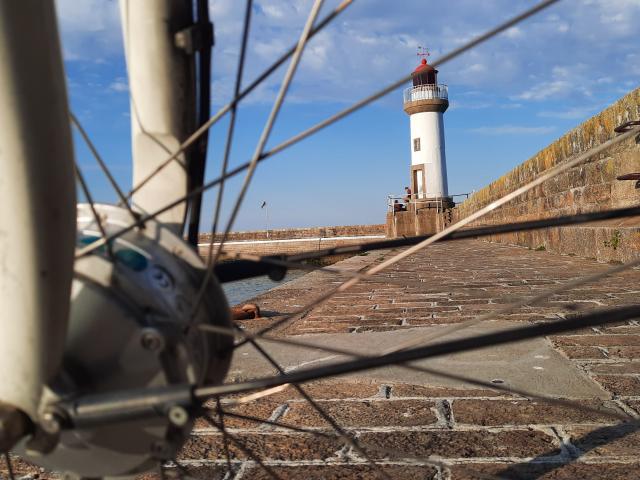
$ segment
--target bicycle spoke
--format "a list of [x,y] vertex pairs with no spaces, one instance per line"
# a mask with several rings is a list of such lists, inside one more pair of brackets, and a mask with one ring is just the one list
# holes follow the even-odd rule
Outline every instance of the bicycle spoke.
[[[366,459],[369,464],[373,467],[379,477],[387,480],[391,480],[381,467],[376,464],[362,448],[356,440],[350,435],[316,402],[313,399],[301,386],[296,383],[291,382],[293,386],[297,391],[309,404],[336,432],[345,442]],[[286,374],[284,370],[275,359],[258,344],[256,340],[253,339],[248,342],[282,375]]]
[[[80,185],[84,195],[86,199],[89,204],[95,222],[100,232],[102,239],[106,238],[107,234],[105,230],[100,216],[95,208],[95,205],[91,193],[79,168],[76,163],[75,168],[76,177]],[[115,259],[113,252],[110,242],[106,242],[106,247],[108,254],[111,259]]]
[[[489,32],[479,36],[445,55],[432,65],[441,65],[453,59],[472,48],[522,21],[559,0],[545,0],[532,8],[502,24]],[[140,219],[136,222],[114,234],[116,237],[128,232],[147,221],[159,215],[205,191],[220,184],[222,178],[217,178],[200,187],[193,190],[182,198],[176,200],[156,211]],[[356,104],[357,109],[383,96],[402,84],[394,84],[382,90],[382,91]],[[192,135],[174,155],[171,159],[176,157],[196,139],[189,143],[192,137],[196,138],[210,127],[208,121],[201,129]],[[251,162],[246,162],[229,171],[224,178],[227,179],[236,175],[247,169],[251,166]],[[77,252],[77,257],[87,254],[104,244],[98,240]],[[403,82],[410,80],[411,76],[403,77]],[[346,116],[349,112],[344,111],[340,118]],[[264,157],[258,159],[259,163]],[[346,7],[350,2],[345,2]],[[217,113],[212,119],[218,115]]]
[[121,205],[127,209],[134,220],[137,220],[138,216],[132,209],[126,198],[106,164],[102,158],[94,144],[91,140],[88,134],[78,119],[73,112],[70,112],[70,116],[72,123],[76,128],[80,134],[110,184],[115,191],[119,199]]
[[[352,278],[360,278],[364,280],[377,280],[377,277],[367,277],[357,271],[331,266],[323,266],[292,261],[275,257],[266,257],[250,254],[239,253],[232,255],[237,261],[220,263],[214,270],[218,279],[221,283],[243,279],[257,276],[266,275],[270,276],[274,273],[286,273],[288,269],[297,270],[303,270],[311,272],[324,272],[336,275],[343,275]],[[386,283],[405,285],[407,283],[402,279],[384,277]]]
[[246,175],[228,221],[213,263],[216,263],[225,242],[234,224],[253,176],[259,160],[263,153],[265,147],[290,86],[309,38],[309,34],[312,28],[316,18],[325,0],[315,0],[304,27],[296,48],[282,82],[274,104],[264,127],[247,171]]
[[[304,433],[326,438],[334,439],[338,437],[336,434],[327,433],[322,431],[307,429],[293,425],[269,420],[243,414],[239,414],[227,411],[225,411],[224,415],[230,417],[245,420],[259,424],[265,424],[293,431],[300,433]],[[211,413],[218,413],[214,409]]]
[[[294,45],[260,75],[236,97],[229,103],[219,109],[217,113],[201,126],[174,152],[166,159],[152,172],[129,191],[126,197],[129,198],[169,164],[174,160],[194,143],[207,131],[239,102],[255,89],[284,63],[288,59],[295,53],[296,46]],[[312,38],[316,34],[328,25],[354,1],[352,0],[343,0],[337,7],[311,30],[308,38]],[[246,167],[226,176],[228,178],[246,169]]]
[[640,306],[636,305],[604,310],[554,322],[528,326],[455,340],[448,341],[392,353],[384,356],[353,360],[272,377],[257,379],[250,381],[195,389],[194,394],[197,398],[205,398],[213,396],[244,392],[291,383],[302,383],[331,376],[340,375],[401,363],[474,350],[490,346],[495,346],[538,337],[561,333],[582,328],[626,321],[640,317]]
[[[241,450],[250,458],[255,462],[273,479],[278,480],[282,480],[279,476],[257,456],[247,447],[240,441],[231,434],[227,432],[227,437],[237,448]],[[203,417],[207,423],[221,431],[221,426],[210,416],[205,412]]]
[[219,420],[220,428],[223,438],[225,457],[226,459],[228,472],[231,473],[232,469],[230,453],[229,448],[229,441],[228,436],[225,425],[224,417],[227,413],[223,409],[220,402],[220,397],[216,397],[216,403],[217,415]]
[[249,403],[268,396],[284,391],[290,387],[290,384],[285,384],[250,394],[234,400],[228,403],[225,403],[225,405],[231,405],[231,406]]
[[14,472],[12,462],[9,453],[5,452],[4,455],[5,462],[10,480],[15,480],[15,474]]
[[[227,173],[228,164],[234,133],[237,110],[237,102],[232,102],[231,111],[220,177],[222,179],[218,188],[216,205],[214,215],[211,232],[211,240],[208,247],[207,264],[207,269],[205,275],[195,299],[192,310],[192,316],[197,312],[202,301],[213,272],[213,266],[215,263],[212,256],[215,237],[218,228],[218,224],[224,192],[225,181],[224,179]],[[245,61],[246,50],[250,26],[252,5],[252,0],[247,0],[245,13],[240,56],[237,69],[234,92],[234,99],[238,99],[240,95],[240,90]]]
[[[217,230],[225,183],[224,178],[227,172],[229,158],[233,139],[237,110],[237,101],[231,107],[231,111],[222,165],[220,178],[224,179],[222,180],[219,187],[211,234],[212,234],[212,240],[209,247],[209,253],[208,258],[211,258],[214,237]],[[233,99],[239,98],[242,79],[251,18],[252,0],[247,0],[246,5],[241,47],[235,82],[234,94]]]

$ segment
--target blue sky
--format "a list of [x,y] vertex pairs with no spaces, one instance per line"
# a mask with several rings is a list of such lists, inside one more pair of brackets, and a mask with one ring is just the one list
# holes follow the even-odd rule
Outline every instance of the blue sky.
[[[637,26],[640,22],[640,0],[564,0],[535,17],[440,68],[439,82],[448,84],[451,106],[444,116],[450,193],[470,192],[480,188],[523,161],[572,128],[639,85],[640,59]],[[272,146],[410,72],[417,65],[416,46],[428,45],[434,59],[536,2],[521,0],[402,0],[357,0],[331,26],[311,40],[267,146]],[[271,228],[384,222],[386,194],[400,193],[407,183],[410,158],[409,121],[402,109],[402,89],[260,165],[234,228],[240,230],[265,228],[265,216],[259,205],[268,201]],[[57,0],[71,105],[122,186],[130,187],[129,99],[117,1],[111,0]],[[312,0],[255,0],[244,84],[253,79],[277,56],[298,39]],[[214,111],[229,100],[232,92],[242,26],[243,2],[238,0],[211,0],[210,9],[216,32],[212,86]],[[284,73],[283,68],[241,104],[231,159],[233,165],[249,160]],[[76,137],[76,156],[98,201],[113,202],[114,198],[87,150]],[[218,175],[227,120],[219,122],[211,132],[207,179]],[[209,230],[215,192],[206,195],[202,230]],[[224,210],[228,213],[241,180],[239,176],[228,185]],[[321,17],[338,4],[338,0],[326,0]]]

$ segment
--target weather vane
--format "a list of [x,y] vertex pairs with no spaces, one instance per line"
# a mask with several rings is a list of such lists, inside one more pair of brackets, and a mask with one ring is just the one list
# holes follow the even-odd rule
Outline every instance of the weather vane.
[[418,51],[417,56],[427,60],[427,56],[428,57],[431,55],[427,47],[418,46]]

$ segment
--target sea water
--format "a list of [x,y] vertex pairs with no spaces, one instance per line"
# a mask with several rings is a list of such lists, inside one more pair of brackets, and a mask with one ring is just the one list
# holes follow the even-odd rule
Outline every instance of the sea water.
[[289,270],[283,280],[277,282],[272,280],[267,276],[263,276],[230,282],[224,283],[222,286],[228,300],[229,305],[233,306],[261,294],[301,276],[308,272],[301,270]]

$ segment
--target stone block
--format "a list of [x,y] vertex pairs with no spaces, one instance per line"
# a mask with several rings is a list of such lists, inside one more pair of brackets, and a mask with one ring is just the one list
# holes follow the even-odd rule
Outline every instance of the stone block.
[[496,431],[478,430],[452,431],[407,431],[385,432],[366,432],[361,434],[360,439],[363,445],[374,458],[388,458],[394,460],[416,457],[423,458],[431,455],[452,458],[492,457],[503,458],[542,456],[551,456],[559,454],[559,446],[556,439],[540,431],[531,429]]
[[640,335],[626,335],[605,334],[601,335],[562,336],[554,336],[554,344],[561,346],[598,346],[602,347],[617,346],[640,346]]
[[533,463],[529,462],[515,463],[474,463],[454,465],[451,469],[450,480],[476,480],[483,477],[473,472],[478,472],[504,479],[515,480],[575,480],[579,479],[600,480],[635,480],[640,467],[640,463],[607,463],[587,464],[570,460],[565,462],[553,462]]
[[640,396],[640,379],[633,376],[607,375],[598,375],[593,378],[604,387],[608,391],[609,391],[615,395],[622,396]]
[[[337,402],[319,402],[320,407],[343,427],[387,427],[397,426],[406,427],[432,425],[438,421],[434,412],[435,402],[423,400],[381,400]],[[290,405],[289,409],[283,418],[283,422],[312,427],[327,427],[327,423],[309,403],[296,403]]]
[[614,406],[598,401],[572,400],[575,404],[602,410],[602,414],[539,401],[521,400],[454,400],[452,404],[453,416],[457,424],[467,424],[487,426],[511,425],[546,424],[612,423],[619,421],[605,413],[623,413]]
[[640,374],[640,361],[630,361],[632,362],[616,363],[588,364],[589,371],[596,374]]
[[[377,469],[366,463],[338,465],[323,465],[285,466],[273,466],[274,473],[282,480],[375,480],[381,478]],[[428,465],[397,465],[383,464],[378,467],[387,474],[390,478],[408,480],[435,480],[438,476],[437,469]],[[262,469],[256,466],[247,470],[244,477],[254,480],[267,480],[273,478]]]
[[581,451],[582,451],[586,458],[593,457],[608,457],[615,456],[637,458],[637,453],[640,446],[640,430],[633,424],[592,427],[572,427],[567,429],[571,443]]
[[[344,444],[340,439],[307,434],[267,433],[247,433],[236,438],[242,443],[246,450],[240,448],[234,443],[229,443],[229,451],[232,459],[247,459],[251,458],[245,450],[251,451],[254,455],[263,460],[293,461],[306,460],[326,460],[337,457],[338,451],[342,449]],[[223,439],[221,434],[209,434],[207,435],[192,435],[186,443],[178,456],[178,460],[220,459],[225,457]]]

